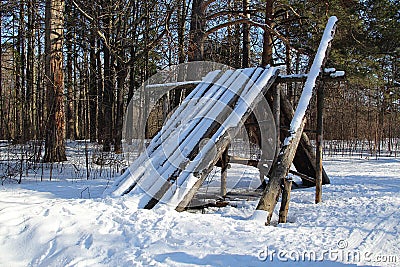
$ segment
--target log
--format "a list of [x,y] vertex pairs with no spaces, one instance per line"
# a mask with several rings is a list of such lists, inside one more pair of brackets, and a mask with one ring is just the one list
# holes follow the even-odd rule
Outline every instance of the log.
[[324,98],[324,87],[322,82],[317,90],[317,127],[316,150],[316,188],[315,203],[317,204],[322,201],[322,183],[323,167],[322,163],[323,149],[323,120]]
[[221,157],[221,192],[220,192],[222,197],[225,197],[227,193],[227,176],[228,166],[228,162],[229,156],[228,158],[228,153],[229,145],[228,148],[226,148]]
[[303,180],[306,180],[310,182],[315,184],[315,178],[313,178],[298,172],[293,170],[289,170],[289,174],[290,173],[299,177]]
[[287,222],[287,218],[289,207],[290,198],[292,185],[292,179],[288,178],[285,178],[283,184],[283,188],[281,205],[279,215],[279,223],[285,223]]
[[281,186],[282,180],[288,175],[289,169],[295,155],[297,146],[298,146],[301,136],[302,131],[307,120],[304,118],[301,123],[299,128],[294,137],[289,144],[283,146],[279,155],[275,163],[272,168],[271,177],[257,206],[257,210],[263,210],[268,212],[266,220],[266,225],[269,225],[272,217],[273,212],[279,197],[282,189]]

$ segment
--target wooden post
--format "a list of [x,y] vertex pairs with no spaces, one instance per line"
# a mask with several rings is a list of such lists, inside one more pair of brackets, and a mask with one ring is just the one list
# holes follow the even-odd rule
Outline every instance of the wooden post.
[[317,127],[316,150],[316,188],[315,203],[320,203],[322,200],[322,180],[323,166],[322,162],[323,142],[323,120],[324,98],[324,83],[322,82],[317,89]]
[[269,225],[272,217],[273,213],[275,207],[281,192],[281,186],[282,182],[286,177],[289,171],[290,166],[292,163],[306,122],[306,118],[304,117],[298,129],[289,144],[284,144],[280,151],[277,160],[272,168],[271,177],[263,194],[260,200],[256,209],[261,210],[267,211],[266,225]]
[[279,223],[286,223],[287,221],[287,216],[289,208],[290,197],[292,184],[292,180],[291,178],[287,178],[283,180],[283,189],[282,196],[281,205],[279,213]]
[[221,157],[221,190],[220,192],[222,197],[225,198],[225,197],[227,193],[227,179],[228,161],[228,155],[229,145],[222,154]]
[[273,113],[275,122],[276,130],[276,154],[275,152],[276,157],[278,156],[280,149],[280,118],[281,102],[280,95],[281,97],[280,90],[280,89],[276,84],[273,88]]

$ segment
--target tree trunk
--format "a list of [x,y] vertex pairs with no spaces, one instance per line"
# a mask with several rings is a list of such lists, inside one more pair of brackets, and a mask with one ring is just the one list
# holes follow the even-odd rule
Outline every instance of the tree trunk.
[[90,66],[89,97],[89,102],[90,124],[90,141],[94,143],[97,139],[97,106],[98,108],[97,97],[98,92],[97,89],[97,75],[96,68],[97,70],[96,57],[96,34],[93,25],[91,25],[90,42]]
[[[272,34],[268,31],[264,29],[263,40],[263,41],[262,63],[261,64],[262,66],[273,65],[273,38]],[[273,10],[274,0],[266,0],[265,20],[265,24],[272,28],[273,26]]]
[[204,45],[203,40],[206,22],[205,19],[204,0],[193,0],[192,7],[191,19],[189,36],[188,59],[189,62],[196,61],[202,61],[204,58]]
[[[242,68],[246,68],[250,66],[250,62],[249,64],[250,58],[250,27],[247,23],[243,23],[243,38],[242,57]],[[250,19],[250,15],[248,11],[250,0],[243,0],[243,11],[246,17],[246,18]]]
[[74,87],[73,82],[73,48],[72,44],[73,40],[73,27],[72,23],[73,18],[72,9],[72,3],[66,4],[66,12],[67,20],[66,25],[67,29],[66,36],[66,50],[67,54],[66,65],[66,75],[67,99],[66,118],[67,116],[66,122],[67,120],[66,138],[69,139],[74,140],[76,136],[75,127],[75,120],[74,99],[74,95],[73,91]]
[[48,117],[44,161],[47,162],[57,162],[66,160],[65,147],[65,125],[64,102],[63,57],[63,45],[64,1],[60,0],[46,0],[46,37],[46,56],[47,100]]
[[4,104],[3,99],[3,95],[2,76],[2,21],[3,13],[1,9],[0,12],[0,138],[5,139],[5,135],[4,126],[3,124],[4,120],[3,106]]

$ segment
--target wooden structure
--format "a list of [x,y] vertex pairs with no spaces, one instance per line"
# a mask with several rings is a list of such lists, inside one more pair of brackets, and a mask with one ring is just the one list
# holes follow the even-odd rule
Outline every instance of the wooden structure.
[[[208,74],[196,87],[169,119],[159,133],[154,137],[144,153],[139,157],[115,183],[111,190],[113,195],[135,195],[139,208],[152,208],[159,203],[166,203],[178,210],[184,210],[209,173],[223,155],[227,158],[226,151],[232,139],[249,116],[256,105],[274,82],[280,71],[276,68],[263,68],[259,67],[240,70],[215,71]],[[226,170],[226,162],[222,170]]]
[[[281,209],[279,213],[281,222],[286,222],[292,181],[287,178],[292,162],[298,171],[294,173],[303,180],[303,185],[317,185],[316,203],[320,201],[321,185],[329,183],[329,179],[322,167],[321,151],[322,131],[322,116],[318,115],[318,154],[314,153],[309,139],[303,130],[306,122],[304,115],[313,91],[322,75],[333,77],[332,73],[324,73],[324,66],[336,25],[336,18],[332,17],[329,21],[320,46],[308,75],[289,76],[279,75],[279,69],[274,67],[264,68],[250,68],[238,70],[216,71],[211,72],[199,82],[191,82],[196,86],[153,139],[145,151],[139,157],[114,184],[109,191],[113,196],[134,195],[138,208],[152,208],[161,204],[167,204],[179,211],[184,210],[214,166],[219,165],[222,171],[221,195],[225,196],[228,163],[242,163],[259,168],[261,174],[268,177],[268,183],[256,209],[266,211],[265,223],[269,224],[279,196],[283,190]],[[276,115],[275,120],[280,121],[277,125],[278,138],[283,144],[269,173],[264,170],[262,159],[258,160],[242,159],[228,155],[228,148],[233,138],[251,115],[254,108],[265,97]],[[275,84],[294,80],[305,80],[305,87],[298,107],[295,111],[285,95]],[[318,102],[319,110],[323,110],[322,87],[320,85]],[[290,125],[289,129],[282,129],[281,125]]]

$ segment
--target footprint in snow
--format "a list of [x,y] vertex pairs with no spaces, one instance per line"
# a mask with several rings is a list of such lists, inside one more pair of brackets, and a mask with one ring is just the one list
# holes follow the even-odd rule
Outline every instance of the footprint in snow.
[[90,249],[91,245],[92,247],[93,241],[93,235],[91,234],[85,234],[87,235],[83,235],[80,240],[79,240],[77,244],[81,246],[83,249],[83,247],[87,249]]
[[47,217],[49,214],[49,209],[46,209],[43,214],[44,217]]

